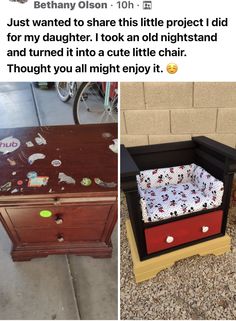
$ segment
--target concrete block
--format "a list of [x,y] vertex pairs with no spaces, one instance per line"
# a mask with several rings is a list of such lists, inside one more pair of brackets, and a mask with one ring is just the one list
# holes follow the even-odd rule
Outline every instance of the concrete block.
[[175,134],[187,134],[203,132],[208,133],[214,133],[216,126],[216,118],[217,110],[209,108],[210,109],[193,109],[185,110],[187,109],[173,110],[171,112],[171,132]]
[[164,143],[175,142],[191,140],[191,135],[149,135],[149,143],[152,144],[160,144]]
[[182,108],[191,108],[192,106],[193,83],[189,83],[175,82],[176,83],[168,82],[162,82],[164,83],[159,82],[157,83],[151,82],[144,83],[145,97],[146,105],[147,109],[159,109]]
[[224,82],[213,82],[209,83],[204,82],[194,83],[194,107],[208,107],[213,108],[217,107],[236,108],[236,82],[232,83]]
[[236,133],[236,109],[230,108],[226,108],[224,109],[219,109],[218,113],[217,126],[217,132],[220,133]]
[[124,112],[121,111],[120,114],[120,122],[121,134],[126,134],[126,124],[125,123]]
[[127,147],[136,146],[141,146],[148,145],[148,136],[146,135],[121,135],[121,144],[123,144]]
[[146,110],[144,111],[125,111],[125,115],[127,132],[129,134],[138,134],[142,135],[149,134],[168,134],[170,131],[169,115],[169,111],[159,110],[161,111],[154,111]]
[[192,136],[206,136],[212,139],[229,146],[235,148],[236,142],[236,135],[234,134],[206,134],[202,133],[204,134],[196,134]]
[[144,92],[143,87],[143,83],[135,82],[121,82],[120,87],[120,101],[121,109],[130,110],[128,109],[134,110],[138,110],[145,109]]

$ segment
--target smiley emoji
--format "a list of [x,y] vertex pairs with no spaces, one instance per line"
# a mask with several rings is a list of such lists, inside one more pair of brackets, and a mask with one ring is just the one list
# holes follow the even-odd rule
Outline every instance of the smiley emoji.
[[168,73],[173,74],[174,74],[178,71],[178,67],[177,64],[173,63],[169,63],[166,68]]

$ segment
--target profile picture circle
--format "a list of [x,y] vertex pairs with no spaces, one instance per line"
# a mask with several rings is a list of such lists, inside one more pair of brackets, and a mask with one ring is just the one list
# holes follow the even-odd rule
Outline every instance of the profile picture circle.
[[8,1],[21,3],[25,3],[29,0],[10,0]]

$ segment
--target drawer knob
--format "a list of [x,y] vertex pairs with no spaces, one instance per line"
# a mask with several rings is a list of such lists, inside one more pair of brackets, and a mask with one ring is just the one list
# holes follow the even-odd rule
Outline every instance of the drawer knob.
[[209,227],[207,226],[202,226],[202,232],[205,233],[209,231]]
[[60,233],[57,237],[58,242],[63,242],[64,240],[63,234],[62,236]]
[[172,243],[174,241],[174,237],[170,236],[169,235],[166,239],[167,244],[168,243]]
[[57,215],[55,218],[55,223],[59,225],[63,223],[63,219],[59,216]]
[[55,198],[54,201],[54,205],[61,205],[61,202],[59,198]]

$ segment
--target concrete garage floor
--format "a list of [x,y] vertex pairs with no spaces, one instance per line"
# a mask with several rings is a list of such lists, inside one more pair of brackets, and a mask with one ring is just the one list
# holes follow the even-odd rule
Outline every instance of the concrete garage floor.
[[172,268],[161,271],[156,277],[144,282],[136,284],[132,270],[132,262],[125,229],[125,221],[128,216],[128,212],[124,195],[121,195],[121,262],[121,300],[120,307],[122,320],[157,320],[161,319],[168,320],[174,319],[195,320],[220,320],[224,319],[231,320],[235,320],[236,316],[236,207],[231,209],[229,215],[229,221],[227,232],[232,238],[232,247],[230,252],[220,256],[209,255],[204,257],[196,256],[176,262]]
[[[95,259],[88,257],[81,257],[70,255],[56,255],[41,259],[34,259],[29,262],[13,262],[10,257],[11,243],[0,223],[0,319],[71,319],[117,319],[117,228],[114,232],[112,237],[114,250],[112,259]],[[42,90],[32,87],[30,83],[0,83],[0,128],[46,125],[73,124],[72,109],[72,101],[64,103],[58,99],[54,90]]]

